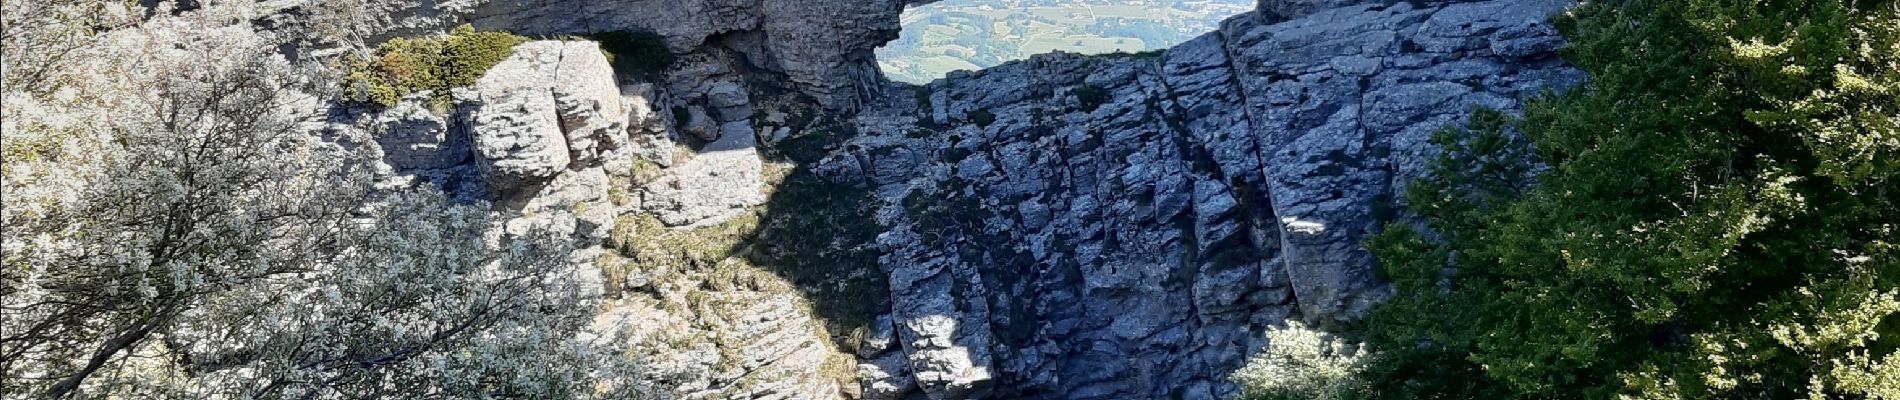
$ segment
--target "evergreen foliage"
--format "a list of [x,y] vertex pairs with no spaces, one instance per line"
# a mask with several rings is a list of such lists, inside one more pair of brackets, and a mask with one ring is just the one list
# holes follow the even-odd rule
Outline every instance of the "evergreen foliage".
[[969,122],[981,127],[985,128],[994,123],[996,119],[996,115],[992,112],[986,109],[978,109],[968,113],[967,117]]
[[[1571,43],[1562,56],[1592,76],[1588,87],[1533,101],[1519,120],[1483,111],[1464,129],[1450,129],[1432,137],[1446,151],[1425,177],[1409,185],[1406,198],[1419,220],[1394,224],[1368,242],[1400,293],[1369,318],[1365,339],[1384,353],[1367,377],[1385,398],[1627,398],[1631,399],[1828,398],[1896,398],[1900,380],[1900,251],[1900,105],[1900,7],[1892,1],[1812,1],[1635,0],[1586,3],[1554,19]],[[1549,167],[1534,176],[1523,161],[1534,158]]]
[[661,72],[672,62],[673,56],[665,44],[662,36],[651,32],[615,31],[590,35],[590,39],[596,40],[618,74],[634,76],[651,74]]
[[526,38],[504,32],[477,32],[469,25],[462,25],[445,36],[433,38],[394,38],[380,45],[369,60],[359,60],[349,63],[346,82],[355,86],[349,92],[349,100],[372,103],[384,107],[392,106],[406,96],[423,91],[433,91],[435,105],[445,105],[449,98],[449,89],[472,85],[490,68],[507,58],[515,45],[525,42]]
[[1087,112],[1092,112],[1108,101],[1110,96],[1108,92],[1102,88],[1086,84],[1076,87],[1073,91],[1080,105],[1082,111]]

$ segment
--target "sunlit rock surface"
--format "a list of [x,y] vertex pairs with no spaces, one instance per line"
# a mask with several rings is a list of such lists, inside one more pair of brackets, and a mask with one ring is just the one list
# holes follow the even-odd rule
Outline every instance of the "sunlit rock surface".
[[[900,1],[697,0],[614,2],[372,2],[370,15],[385,23],[370,39],[438,32],[458,23],[535,34],[644,30],[662,34],[677,60],[664,73],[617,77],[591,42],[536,41],[523,45],[473,87],[457,89],[451,109],[431,110],[425,93],[384,111],[338,109],[324,129],[374,131],[386,187],[430,185],[516,213],[497,236],[547,228],[574,240],[576,261],[597,275],[609,300],[594,328],[630,332],[628,348],[651,359],[651,383],[681,398],[1060,399],[1225,398],[1236,390],[1224,377],[1262,346],[1263,328],[1292,318],[1325,326],[1358,318],[1389,291],[1360,242],[1382,224],[1407,218],[1398,193],[1436,151],[1425,141],[1431,131],[1461,121],[1474,105],[1511,110],[1537,91],[1572,87],[1583,77],[1553,56],[1562,41],[1543,20],[1568,4],[1553,0],[1461,2],[1261,1],[1260,10],[1227,18],[1217,30],[1156,54],[1087,56],[1059,53],[950,76],[921,87],[890,82],[879,77],[870,50],[895,37]],[[876,260],[823,267],[870,280],[874,297],[848,299],[875,315],[839,316],[814,304],[847,281],[808,282],[754,261],[775,244],[811,242],[811,237],[761,236],[761,226],[783,221],[780,182],[800,172],[868,195],[876,232],[860,242],[821,241],[826,251],[873,250]],[[292,29],[299,9],[283,11]],[[830,236],[822,228],[794,236]],[[326,47],[304,43],[313,57]]]
[[1431,131],[1460,121],[1474,105],[1513,110],[1526,95],[1579,83],[1582,74],[1563,66],[1552,54],[1561,41],[1542,21],[1565,2],[1492,1],[1419,8],[1403,2],[1339,6],[1341,2],[1276,3],[1276,14],[1246,14],[1229,19],[1221,29],[1154,57],[1050,55],[972,73],[955,73],[926,87],[928,105],[916,105],[918,96],[893,96],[858,117],[868,135],[855,141],[862,150],[835,155],[820,169],[873,186],[885,205],[879,221],[891,227],[879,240],[891,281],[893,324],[910,360],[912,378],[866,374],[867,386],[890,387],[913,379],[932,398],[959,398],[976,387],[997,398],[1212,398],[1233,394],[1223,377],[1260,344],[1259,330],[1290,317],[1328,324],[1354,319],[1389,292],[1360,242],[1383,223],[1402,217],[1401,186],[1420,172],[1434,150],[1425,141]]

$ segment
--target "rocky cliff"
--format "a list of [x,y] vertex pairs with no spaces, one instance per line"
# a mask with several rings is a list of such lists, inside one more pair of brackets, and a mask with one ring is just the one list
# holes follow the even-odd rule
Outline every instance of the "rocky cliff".
[[[616,0],[604,2],[361,2],[348,36],[368,41],[436,32],[458,24],[546,36],[626,30],[657,32],[678,60],[658,75],[618,76],[592,41],[548,40],[525,43],[471,87],[454,90],[451,110],[431,110],[424,94],[387,109],[335,106],[322,130],[332,136],[374,138],[387,187],[434,185],[471,199],[491,200],[514,216],[496,235],[553,229],[577,243],[574,261],[597,270],[608,302],[596,324],[601,331],[624,329],[662,392],[689,398],[1221,398],[1234,393],[1224,377],[1261,346],[1260,331],[1292,317],[1323,324],[1352,320],[1386,292],[1360,240],[1384,223],[1406,216],[1398,191],[1435,152],[1424,139],[1477,106],[1509,110],[1541,90],[1569,87],[1583,78],[1553,56],[1562,41],[1543,19],[1566,6],[1562,0],[1460,2],[1262,1],[1259,11],[1229,18],[1221,29],[1159,54],[1088,56],[1053,54],[946,78],[922,87],[885,82],[877,74],[870,49],[894,37],[903,1],[696,0],[672,2]],[[327,1],[285,6],[261,23],[284,30],[319,30]],[[309,39],[289,49],[305,56],[326,57],[335,44]]]
[[858,118],[866,135],[818,167],[830,177],[875,187],[881,206],[880,265],[890,276],[892,326],[902,347],[872,357],[869,387],[901,387],[906,369],[922,392],[955,399],[985,392],[998,397],[1107,398],[1206,398],[1230,393],[1222,378],[1261,344],[1257,332],[1290,316],[1323,323],[1352,319],[1386,291],[1360,242],[1366,234],[1403,213],[1398,189],[1434,154],[1425,138],[1476,106],[1508,110],[1542,89],[1572,85],[1581,78],[1551,56],[1562,41],[1542,21],[1563,2],[1492,1],[1417,8],[1407,3],[1352,5],[1298,14],[1244,15],[1229,19],[1221,30],[1157,55],[1103,56],[1048,55],[973,73],[956,73],[917,92],[928,104],[896,95]]

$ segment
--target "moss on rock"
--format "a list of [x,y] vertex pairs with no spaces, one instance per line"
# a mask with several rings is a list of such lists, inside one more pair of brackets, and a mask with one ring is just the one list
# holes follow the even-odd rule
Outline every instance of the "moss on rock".
[[432,105],[442,108],[449,102],[449,89],[471,85],[491,68],[510,56],[515,45],[525,42],[526,38],[505,32],[477,32],[469,25],[462,25],[444,36],[431,38],[395,38],[378,46],[370,58],[351,61],[347,67],[346,84],[352,85],[347,100],[391,107],[408,95],[424,91],[433,91]]

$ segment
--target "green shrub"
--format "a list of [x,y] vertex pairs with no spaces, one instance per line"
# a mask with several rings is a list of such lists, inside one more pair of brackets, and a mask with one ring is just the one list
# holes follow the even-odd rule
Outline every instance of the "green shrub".
[[1133,58],[1138,59],[1157,59],[1165,54],[1165,50],[1161,49],[1153,49],[1155,50],[1150,50],[1135,52],[1127,52],[1118,50],[1114,53],[1104,54],[1108,57]]
[[[1385,351],[1368,373],[1383,398],[1588,399],[1900,399],[1900,346],[1884,341],[1900,335],[1900,196],[1900,130],[1900,22],[1894,3],[1837,0],[1741,2],[1709,0],[1612,0],[1587,3],[1555,16],[1554,27],[1568,39],[1562,58],[1589,75],[1589,85],[1527,103],[1521,118],[1479,112],[1467,127],[1439,131],[1430,140],[1444,150],[1420,177],[1405,186],[1406,203],[1422,223],[1394,222],[1368,242],[1397,293],[1371,314],[1365,341]],[[1534,158],[1549,167],[1530,180],[1523,160]]]
[[348,67],[347,83],[357,87],[347,92],[351,101],[372,103],[384,107],[392,106],[406,96],[424,90],[434,91],[434,105],[445,106],[449,98],[449,89],[471,85],[490,68],[510,55],[514,46],[526,41],[523,37],[504,32],[477,32],[468,24],[453,29],[448,35],[434,38],[397,38],[381,44],[370,59],[351,62]]
[[991,112],[986,109],[979,109],[970,112],[967,116],[968,120],[980,127],[987,127],[995,122],[996,116]]
[[1267,332],[1269,347],[1250,357],[1242,368],[1234,372],[1230,379],[1240,386],[1240,399],[1251,400],[1342,400],[1370,398],[1370,388],[1359,377],[1372,356],[1358,347],[1320,331],[1309,329],[1297,321],[1288,321],[1288,326],[1273,328]]
[[930,93],[928,86],[924,85],[913,86],[913,94],[916,102],[920,108],[928,109],[931,106]]
[[682,126],[689,123],[691,119],[691,113],[689,109],[683,106],[674,106],[671,110],[675,125],[682,125]]
[[1077,98],[1080,104],[1081,109],[1085,112],[1092,112],[1104,104],[1109,100],[1109,94],[1105,89],[1098,87],[1084,84],[1075,88],[1072,92]]
[[590,35],[589,38],[599,42],[601,49],[617,72],[622,75],[646,75],[663,71],[673,61],[673,55],[665,45],[663,36],[650,32],[614,31]]

